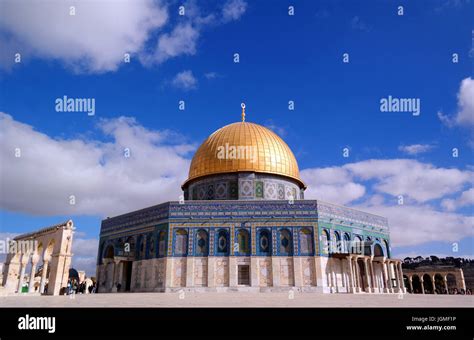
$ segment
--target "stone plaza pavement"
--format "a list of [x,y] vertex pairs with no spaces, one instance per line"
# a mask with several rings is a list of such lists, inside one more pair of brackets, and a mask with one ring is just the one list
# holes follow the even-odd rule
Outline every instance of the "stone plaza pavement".
[[0,297],[0,307],[278,307],[282,308],[287,307],[402,307],[474,307],[474,296],[458,295],[417,295],[405,294],[401,299],[399,295],[365,294],[322,294],[279,292],[269,293],[228,292],[224,293],[198,293],[182,292],[180,293],[119,293],[66,296],[38,296],[26,295]]

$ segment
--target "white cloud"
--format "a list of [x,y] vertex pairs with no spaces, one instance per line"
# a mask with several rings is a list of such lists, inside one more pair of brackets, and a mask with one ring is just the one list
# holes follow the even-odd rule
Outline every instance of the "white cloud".
[[276,133],[278,136],[282,137],[286,136],[287,132],[285,128],[276,124],[272,119],[268,119],[270,120],[267,120],[264,126]]
[[410,205],[406,204],[402,205],[368,205],[362,204],[353,207],[369,212],[387,217],[389,222],[391,239],[393,246],[411,246],[428,242],[437,241],[451,242],[458,241],[465,237],[473,235],[474,217],[460,214],[439,211],[429,205]]
[[457,111],[454,116],[447,115],[440,111],[438,114],[439,119],[446,125],[449,127],[458,126],[464,127],[473,130],[474,128],[474,80],[471,78],[465,78],[461,83],[457,96],[458,100],[457,105],[458,106]]
[[[72,262],[72,267],[78,270],[84,270],[87,276],[95,276],[97,254],[99,246],[99,242],[98,239],[91,239],[75,238],[74,236],[72,244],[72,251],[73,255]],[[75,237],[77,234],[75,232]]]
[[98,239],[90,239],[78,238],[74,237],[73,242],[72,251],[75,256],[82,257],[91,257],[95,258],[97,256],[98,248]]
[[[116,119],[100,121],[99,130],[113,141],[107,143],[91,140],[73,139],[65,140],[52,138],[35,130],[30,126],[16,121],[9,115],[0,112],[0,178],[1,188],[0,205],[2,209],[32,214],[51,215],[88,215],[111,216],[171,200],[178,200],[181,193],[180,186],[186,176],[190,161],[184,156],[195,147],[185,143],[179,135],[166,131],[155,131],[144,128],[132,118],[121,117]],[[15,148],[21,148],[21,158],[15,158]],[[124,148],[130,148],[130,158],[124,157]],[[70,204],[70,195],[75,195],[75,205]]]
[[222,17],[224,22],[226,22],[234,20],[238,20],[245,12],[247,7],[247,3],[245,1],[241,0],[228,0],[224,5],[222,11]]
[[[0,55],[0,66],[7,69],[13,67],[14,53],[21,53],[23,62],[36,58],[59,61],[78,73],[99,73],[117,70],[123,62],[125,53],[130,53],[132,57],[136,56],[141,63],[148,66],[165,62],[169,59],[184,55],[196,55],[198,41],[204,28],[224,24],[240,18],[244,14],[247,4],[241,0],[231,0],[225,3],[222,8],[215,8],[212,14],[203,15],[195,2],[189,1],[185,4],[186,17],[180,17],[177,24],[165,26],[169,21],[168,6],[162,0],[108,1],[83,1],[75,3],[58,0],[50,0],[45,2],[6,0],[0,3],[0,44],[2,48]],[[75,5],[75,15],[70,15],[70,8]]]
[[215,72],[208,72],[204,74],[205,78],[211,80],[209,79],[214,79],[220,76],[219,75],[219,74]]
[[328,167],[330,168],[306,169],[301,171],[301,176],[303,180],[308,187],[305,193],[305,199],[319,199],[344,205],[364,196],[365,192],[365,187],[362,185],[351,181],[351,176],[347,170],[340,167]]
[[[82,1],[74,4],[66,1],[54,0],[44,2],[7,0],[2,1],[0,15],[0,30],[5,34],[0,34],[0,41],[1,45],[9,37],[9,46],[18,50],[7,51],[11,54],[10,61],[17,51],[22,53],[24,61],[33,57],[60,60],[78,72],[96,72],[113,71],[118,68],[124,57],[124,53],[140,53],[151,33],[163,27],[168,19],[167,9],[160,1],[146,0],[109,2],[105,1]],[[75,5],[75,16],[69,15],[71,5]]]
[[470,188],[462,193],[458,198],[454,199],[446,199],[442,200],[441,204],[443,208],[449,211],[454,211],[463,207],[470,206],[474,205],[474,188]]
[[200,34],[197,28],[190,23],[180,24],[175,27],[171,33],[166,33],[160,36],[155,53],[154,52],[153,62],[160,63],[179,55],[194,55],[196,52],[196,44]]
[[429,144],[413,144],[411,145],[400,145],[398,149],[401,151],[410,155],[416,155],[418,154],[427,152],[433,149],[434,146]]
[[197,80],[194,76],[190,70],[186,70],[179,73],[175,76],[171,82],[172,85],[177,88],[185,90],[195,89],[197,86],[198,81]]
[[79,271],[85,271],[87,277],[95,277],[96,275],[96,257],[87,257],[73,256],[72,260],[71,267]]
[[363,180],[377,180],[374,189],[382,193],[389,194],[393,196],[403,195],[413,199],[419,202],[424,202],[435,199],[441,198],[446,195],[458,191],[473,180],[473,172],[447,168],[438,168],[430,164],[408,159],[393,159],[389,160],[369,160],[345,165],[344,168],[350,170],[351,174]]
[[153,54],[143,54],[139,57],[144,64],[150,65],[163,62],[171,58],[181,55],[195,55],[197,52],[197,44],[202,32],[206,27],[215,26],[237,20],[244,14],[246,6],[245,2],[241,0],[230,0],[224,4],[222,12],[222,19],[217,19],[217,13],[211,13],[206,15],[202,14],[200,9],[194,1],[189,1],[184,5],[186,13],[185,21],[178,24],[171,32],[162,34],[159,38]]
[[[368,160],[334,167],[307,169],[301,171],[302,178],[308,186],[304,197],[308,199],[319,199],[349,206],[379,215],[387,217],[391,230],[391,236],[394,246],[411,246],[432,241],[456,241],[473,234],[474,217],[457,213],[443,211],[437,208],[435,200],[441,200],[465,189],[456,202],[459,206],[472,204],[472,189],[466,190],[465,187],[472,184],[473,172],[456,169],[439,168],[431,164],[407,159],[394,159],[392,160]],[[397,195],[404,195],[404,205],[398,205]]]

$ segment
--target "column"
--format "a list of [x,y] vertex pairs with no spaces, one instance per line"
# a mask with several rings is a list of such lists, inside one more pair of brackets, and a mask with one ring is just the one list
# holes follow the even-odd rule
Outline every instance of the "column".
[[443,280],[446,291],[446,294],[449,294],[449,291],[447,281],[447,276],[445,276],[447,275],[443,276]]
[[459,286],[460,283],[460,289],[464,289],[462,290],[466,291],[466,287],[465,282],[463,271],[462,269],[459,269],[458,275],[459,274],[460,279],[459,281],[456,277],[456,282],[458,286]]
[[420,278],[420,281],[422,290],[422,294],[425,294],[424,287],[423,275],[422,275],[418,278]]
[[409,279],[409,283],[410,291],[413,295],[414,294],[412,282],[412,277],[410,274],[408,281]]
[[358,260],[356,256],[354,263],[355,267],[356,279],[356,284],[358,289],[356,290],[359,292],[361,292],[360,278],[360,274],[359,267],[357,260]]
[[235,256],[231,256],[230,258],[229,256],[229,287],[237,287],[238,283],[238,275],[237,260]]
[[397,275],[399,283],[399,292],[405,293],[404,285],[404,281],[402,272],[401,267],[401,262],[396,262],[395,265],[395,270],[397,271]]
[[207,281],[207,287],[215,287],[215,258],[214,256],[210,256],[207,260],[207,274],[208,272]]
[[117,288],[117,284],[120,283],[121,285],[121,290],[125,289],[124,285],[122,283],[123,266],[123,262],[122,262],[118,260],[114,260],[114,291],[118,291]]
[[328,260],[328,264],[330,261],[330,268],[331,282],[332,292],[337,292],[337,276],[335,259],[333,258],[329,258]]
[[355,281],[353,268],[352,259],[349,255],[347,262],[348,260],[348,264],[350,276],[350,282],[351,292],[354,293],[355,293]]
[[342,287],[346,288],[346,291],[348,291],[347,288],[348,287],[347,280],[347,273],[344,267],[344,259],[340,258],[342,259],[339,259],[340,266],[341,272],[341,283]]
[[[259,273],[259,269],[258,258],[255,256],[251,256],[250,269],[250,286],[253,287],[258,287],[259,285],[259,276],[258,278]],[[295,280],[296,282],[296,278],[295,276]]]
[[34,281],[36,269],[37,263],[37,261],[33,262],[32,260],[31,274],[30,272],[29,286],[28,291],[30,293],[34,292]]
[[43,260],[43,264],[41,280],[40,285],[40,294],[42,294],[44,293],[44,289],[46,284],[47,275],[48,265],[48,261]]
[[372,274],[373,290],[375,293],[375,288],[378,288],[378,285],[375,271],[374,270],[373,261],[374,260],[370,259],[370,269]]
[[433,290],[433,294],[437,294],[436,291],[435,279],[435,275],[431,275],[430,277],[432,282]]
[[386,269],[385,263],[383,260],[381,263],[382,268],[383,284],[383,291],[385,292],[389,292],[388,288],[388,281]]
[[186,259],[186,283],[185,287],[193,287],[194,285],[194,257],[190,256],[189,255]]
[[400,261],[398,264],[399,273],[401,280],[401,286],[400,286],[401,288],[403,293],[406,293],[406,289],[404,283],[402,267],[402,263]]
[[366,274],[367,290],[368,293],[371,293],[372,290],[371,289],[370,275],[369,271],[368,262],[367,264],[368,259],[366,257],[364,260],[365,275]]
[[23,258],[21,262],[20,260],[20,275],[18,285],[18,293],[21,293],[22,289],[23,282],[25,274],[26,266],[25,262],[24,264],[23,262]]

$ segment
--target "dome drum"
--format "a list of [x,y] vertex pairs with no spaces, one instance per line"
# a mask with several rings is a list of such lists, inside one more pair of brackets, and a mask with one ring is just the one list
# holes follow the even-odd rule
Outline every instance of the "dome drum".
[[296,181],[280,176],[275,175],[246,172],[241,173],[214,175],[197,179],[189,183],[185,191],[185,200],[250,200],[254,199],[273,200],[277,200],[304,199],[304,191],[301,189]]

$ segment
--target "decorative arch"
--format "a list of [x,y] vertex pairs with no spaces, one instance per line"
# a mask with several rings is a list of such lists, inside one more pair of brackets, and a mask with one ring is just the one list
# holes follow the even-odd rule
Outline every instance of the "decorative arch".
[[434,278],[435,286],[434,288],[437,294],[446,294],[446,288],[444,284],[443,276],[441,274],[437,273]]
[[390,258],[390,249],[388,241],[384,239],[383,242],[383,244],[386,250],[386,257],[389,258]]
[[292,234],[290,230],[286,229],[282,229],[280,230],[279,231],[279,248],[278,246],[279,255],[289,256],[293,256],[293,243]]
[[177,256],[187,256],[188,254],[188,234],[187,230],[183,229],[179,229],[175,232],[174,253]]
[[144,235],[140,235],[138,238],[137,242],[136,257],[137,260],[141,260],[145,259],[146,255],[146,239]]
[[216,256],[229,256],[230,252],[230,242],[229,231],[226,229],[220,229],[216,231],[216,238],[215,236],[216,241],[215,248]]
[[342,252],[341,243],[341,239],[340,232],[338,231],[334,231],[334,240],[333,252],[339,253]]
[[412,281],[413,293],[416,294],[422,294],[422,288],[421,281],[418,275],[417,276],[416,274],[412,276]]
[[246,255],[246,256],[250,255],[250,235],[248,230],[242,228],[237,231],[237,239],[238,249],[236,253],[238,255]]
[[411,289],[410,288],[409,280],[407,275],[403,275],[403,278],[404,286],[408,293],[412,293]]
[[167,244],[166,235],[166,231],[163,230],[159,232],[158,237],[158,242],[157,257],[161,258],[166,256],[166,248]]
[[350,248],[350,244],[351,238],[349,234],[349,233],[345,232],[343,236],[343,252],[349,252]]
[[374,256],[379,257],[383,257],[384,255],[383,249],[381,245],[379,243],[375,243],[373,247],[373,252]]
[[423,285],[425,294],[432,294],[434,293],[434,289],[433,285],[432,280],[429,274],[424,274],[423,277]]
[[447,281],[448,289],[449,290],[457,289],[457,281],[455,275],[448,273],[446,276]]
[[324,228],[321,232],[321,246],[320,253],[323,254],[329,254],[329,246],[330,239],[329,232],[325,229]]
[[361,254],[359,253],[363,252],[362,245],[363,247],[362,241],[362,237],[359,235],[355,235],[353,238],[352,244],[351,247],[351,252]]
[[146,258],[149,259],[149,258],[153,258],[155,257],[156,245],[155,235],[151,234],[149,234],[147,238],[147,239]]
[[110,244],[105,247],[105,248],[103,256],[104,259],[113,259],[115,255],[115,250],[113,244]]
[[301,228],[299,232],[299,250],[301,255],[306,255],[310,256],[314,255],[313,242],[313,238],[312,231],[308,228]]
[[195,241],[195,245],[194,247],[195,251],[195,256],[207,257],[209,253],[209,240],[208,233],[205,229],[201,229],[197,231]]
[[44,260],[48,261],[50,260],[54,250],[55,245],[55,241],[53,238],[49,243],[47,247],[44,251],[43,258]]
[[265,256],[271,256],[272,254],[272,239],[270,230],[266,229],[260,229],[258,232],[257,242],[258,246],[258,255]]

